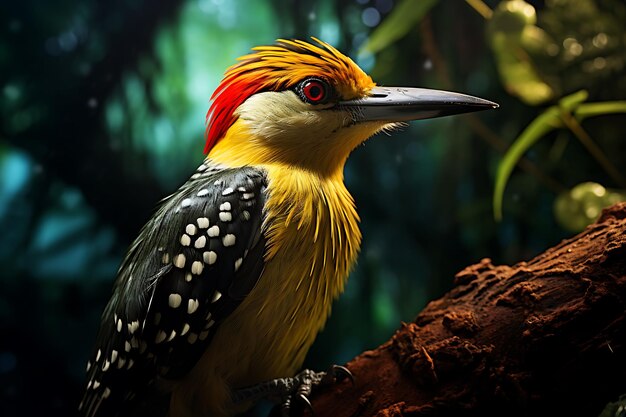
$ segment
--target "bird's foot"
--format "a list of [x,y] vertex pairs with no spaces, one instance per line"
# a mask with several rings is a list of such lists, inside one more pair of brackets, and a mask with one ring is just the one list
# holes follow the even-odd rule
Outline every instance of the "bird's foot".
[[350,371],[343,366],[333,365],[325,372],[316,372],[307,369],[290,378],[280,378],[264,382],[251,387],[238,390],[233,393],[233,400],[237,403],[251,401],[257,401],[263,398],[280,403],[282,417],[301,415],[304,409],[308,409],[314,415],[314,411],[308,398],[314,388],[335,384],[347,379],[354,383],[353,377]]
[[312,415],[314,411],[310,402],[309,397],[314,388],[333,385],[347,379],[354,383],[353,375],[347,368],[337,365],[332,365],[327,372],[314,372],[310,370],[305,370],[293,377],[295,389],[283,397],[281,403],[281,413],[283,417],[288,417],[293,415],[297,416],[301,415],[304,409],[308,409]]

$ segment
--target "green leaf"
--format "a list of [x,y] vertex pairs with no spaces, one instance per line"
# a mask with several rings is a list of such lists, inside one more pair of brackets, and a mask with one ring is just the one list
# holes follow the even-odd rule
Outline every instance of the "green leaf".
[[626,101],[614,101],[594,103],[583,103],[589,96],[584,89],[561,99],[558,104],[547,109],[532,122],[519,136],[501,160],[497,170],[493,201],[494,218],[499,221],[502,217],[502,203],[504,191],[512,170],[527,150],[543,136],[555,129],[564,127],[561,118],[562,113],[571,113],[580,121],[590,117],[620,113],[626,113]]
[[537,19],[534,7],[525,1],[519,0],[511,0],[499,3],[487,25],[487,33],[497,66],[498,72],[503,85],[509,94],[517,97],[525,103],[534,106],[544,103],[554,98],[555,92],[551,85],[544,81],[536,68],[536,64],[529,54],[529,50],[541,49],[548,41],[547,34],[535,25]]
[[542,137],[551,131],[555,129],[564,127],[560,116],[563,111],[571,112],[588,97],[587,92],[583,90],[565,97],[560,100],[558,105],[551,106],[531,122],[513,143],[500,162],[497,170],[493,201],[494,218],[499,221],[502,217],[502,202],[505,187],[514,168],[525,152]]
[[439,0],[402,0],[384,20],[372,33],[367,41],[361,49],[360,53],[375,53],[385,48],[394,42],[406,35],[424,16]]

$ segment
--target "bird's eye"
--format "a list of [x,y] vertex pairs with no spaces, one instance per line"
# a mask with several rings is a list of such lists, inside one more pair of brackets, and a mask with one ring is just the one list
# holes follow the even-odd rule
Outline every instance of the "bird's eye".
[[319,79],[311,78],[300,83],[298,90],[300,97],[306,102],[313,104],[321,104],[327,101],[330,95],[330,87],[326,82]]

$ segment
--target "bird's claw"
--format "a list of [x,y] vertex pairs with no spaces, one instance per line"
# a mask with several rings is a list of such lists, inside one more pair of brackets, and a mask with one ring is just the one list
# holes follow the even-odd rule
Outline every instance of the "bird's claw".
[[321,380],[321,384],[325,385],[329,385],[342,382],[346,379],[349,379],[352,385],[354,386],[355,382],[353,374],[346,367],[339,365],[332,365]]
[[289,417],[295,415],[297,416],[302,414],[305,409],[309,411],[312,416],[316,415],[310,401],[307,396],[303,393],[299,392],[289,397],[285,398],[281,406],[281,413],[282,417]]
[[314,410],[310,401],[308,397],[301,393],[296,396],[296,397],[298,401],[304,408],[308,409],[311,415],[315,415]]

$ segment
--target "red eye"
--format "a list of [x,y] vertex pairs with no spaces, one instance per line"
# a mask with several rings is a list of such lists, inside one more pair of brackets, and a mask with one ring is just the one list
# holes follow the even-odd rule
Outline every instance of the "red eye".
[[314,104],[318,104],[324,102],[327,97],[328,93],[328,85],[324,82],[320,80],[316,79],[310,79],[304,81],[301,85],[301,95],[304,100],[310,103]]

